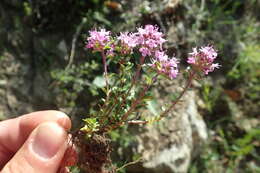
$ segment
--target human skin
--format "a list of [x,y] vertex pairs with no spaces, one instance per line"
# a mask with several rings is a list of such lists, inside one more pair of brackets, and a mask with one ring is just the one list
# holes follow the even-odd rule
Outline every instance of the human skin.
[[68,116],[62,112],[56,111],[41,111],[20,116],[16,118],[7,120],[0,122],[0,173],[47,173],[55,173],[58,171],[64,155],[66,151],[69,147],[68,142],[68,136],[67,132],[71,127],[71,122]]

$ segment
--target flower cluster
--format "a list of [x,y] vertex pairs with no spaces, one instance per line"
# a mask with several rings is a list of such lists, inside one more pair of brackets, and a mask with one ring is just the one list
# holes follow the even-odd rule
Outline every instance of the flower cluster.
[[176,78],[178,73],[178,62],[176,58],[174,57],[170,58],[162,51],[157,51],[156,50],[154,59],[152,60],[152,64],[149,65],[153,68],[156,69],[159,74],[163,74],[167,76],[171,79]]
[[122,32],[118,38],[119,39],[123,48],[121,52],[121,53],[125,54],[131,52],[136,46],[143,57],[150,56],[152,59],[152,64],[150,64],[151,67],[155,69],[159,74],[163,74],[167,76],[171,79],[176,78],[176,77],[178,73],[177,64],[178,62],[176,58],[169,58],[162,49],[162,44],[166,42],[166,41],[163,37],[163,33],[162,33],[158,31],[158,27],[151,25],[147,25],[143,28],[137,28],[137,32],[135,33],[129,33],[127,32],[123,33]]
[[101,29],[100,31],[95,30],[91,31],[89,31],[90,36],[88,37],[87,42],[86,48],[91,48],[96,51],[100,51],[104,50],[106,45],[111,41],[110,38],[110,31],[106,31],[105,29]]
[[157,50],[161,50],[162,48],[162,44],[167,40],[163,39],[163,33],[162,33],[158,31],[158,27],[151,25],[147,25],[143,28],[137,28],[137,32],[133,33],[127,33],[129,32],[121,33],[117,40],[120,40],[121,44],[124,48],[125,52],[124,50],[123,53],[128,52],[134,48],[137,47],[139,48],[139,52],[141,53],[143,57],[150,56],[152,56],[155,52]]
[[118,35],[118,41],[119,39],[122,43],[123,44],[124,44],[129,47],[132,48],[136,47],[137,44],[135,34],[127,32],[123,32],[122,34],[121,32],[119,37]]
[[136,36],[137,35],[132,33],[126,32],[122,32],[124,33],[120,33],[120,35],[116,38],[120,41],[121,45],[121,53],[123,54],[127,54],[132,53],[133,47],[134,49],[137,45]]
[[[118,40],[121,44],[123,52],[124,53],[131,53],[132,48],[138,47],[139,51],[142,55],[144,57],[148,56],[152,56],[157,50],[162,50],[162,44],[167,41],[163,38],[163,33],[158,31],[158,27],[151,25],[146,25],[144,28],[140,27],[141,28],[137,28],[137,32],[133,33],[125,32],[120,34],[115,40]],[[95,30],[88,32],[91,34],[90,35],[87,40],[87,44],[86,47],[97,51],[101,51],[111,40],[110,32],[105,30],[106,29],[102,29],[99,31]]]
[[146,57],[147,56],[151,56],[157,50],[161,50],[162,48],[162,44],[167,41],[163,38],[163,33],[158,31],[158,27],[151,25],[147,25],[143,28],[139,28],[137,29],[138,31],[135,37],[136,37],[136,41],[139,46],[140,44],[140,46],[139,50],[142,55],[142,56]]
[[[122,55],[131,55],[133,52],[135,50],[139,52],[143,58],[150,57],[152,62],[149,66],[156,70],[159,74],[163,74],[167,76],[171,79],[176,78],[178,71],[178,62],[175,57],[169,58],[167,54],[163,50],[162,46],[166,41],[163,37],[163,33],[159,31],[158,27],[151,25],[145,25],[147,26],[137,28],[137,32],[130,33],[128,32],[123,32],[115,38],[111,36],[110,31],[106,31],[105,29],[100,29],[100,31],[95,30],[88,32],[91,34],[88,38],[86,47],[94,50],[95,51],[102,51],[108,56],[113,57],[117,52]],[[190,55],[187,60],[188,63],[192,65],[193,69],[198,72],[202,72],[207,75],[208,73],[213,71],[215,68],[219,68],[221,66],[217,63],[213,63],[213,62],[217,56],[217,53],[212,46],[206,46],[198,49],[193,47],[193,52],[188,55]]]
[[137,28],[137,32],[132,33],[126,32],[120,33],[120,35],[115,38],[112,38],[109,31],[102,29],[100,31],[94,30],[89,32],[90,34],[87,40],[87,48],[90,48],[96,51],[105,51],[107,56],[113,56],[115,53],[115,51],[119,51],[122,55],[128,55],[132,54],[135,48],[142,56],[144,58],[148,56],[151,57],[152,61],[151,67],[155,69],[160,74],[168,75],[167,76],[172,79],[176,77],[178,73],[177,62],[176,58],[169,58],[162,49],[162,45],[167,41],[163,37],[163,33],[159,31],[158,27],[151,25],[147,25],[144,27]]
[[204,46],[206,47],[202,47],[198,50],[197,48],[193,48],[193,51],[190,55],[187,60],[187,63],[191,64],[196,70],[201,71],[205,74],[207,75],[210,72],[214,71],[215,68],[219,68],[221,66],[217,63],[213,63],[217,56],[217,52],[216,51],[213,47],[214,46]]

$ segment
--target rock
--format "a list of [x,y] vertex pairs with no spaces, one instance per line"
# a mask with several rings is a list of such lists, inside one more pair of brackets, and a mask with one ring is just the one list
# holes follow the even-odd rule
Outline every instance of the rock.
[[[136,165],[133,165],[128,168],[129,173],[135,173],[139,172],[146,173],[169,173],[178,172],[183,173],[187,172],[190,163],[192,159],[200,153],[200,149],[206,141],[208,137],[206,125],[198,111],[197,104],[198,99],[196,96],[195,91],[188,91],[185,95],[181,103],[177,105],[175,111],[171,113],[168,118],[166,118],[157,124],[140,127],[144,129],[138,135],[137,140],[137,144],[136,150],[133,150],[134,153],[140,153],[144,161]],[[169,91],[171,89],[165,89]],[[165,101],[160,101],[165,103]]]
[[18,116],[27,113],[39,110],[50,109],[55,109],[53,95],[54,95],[49,88],[50,78],[48,75],[48,70],[44,73],[37,72],[31,75],[33,73],[30,66],[29,58],[23,61],[22,61],[17,58],[11,53],[6,52],[2,55],[5,57],[1,60],[0,83],[0,94],[1,98],[0,105],[0,114],[8,118]]

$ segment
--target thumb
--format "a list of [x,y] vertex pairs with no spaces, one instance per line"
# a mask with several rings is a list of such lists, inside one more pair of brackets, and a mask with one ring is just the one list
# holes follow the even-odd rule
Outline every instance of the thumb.
[[28,139],[10,161],[6,164],[1,173],[47,173],[45,172],[52,173],[56,173],[59,167],[60,163],[67,148],[67,134],[64,129],[57,124],[53,122],[46,122],[48,123],[43,123],[33,130]]

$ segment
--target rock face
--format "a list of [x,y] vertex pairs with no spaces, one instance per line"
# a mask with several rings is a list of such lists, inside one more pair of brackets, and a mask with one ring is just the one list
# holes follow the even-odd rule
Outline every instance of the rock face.
[[175,111],[171,113],[171,115],[158,124],[154,124],[149,126],[141,127],[145,130],[140,133],[137,138],[137,145],[135,153],[140,153],[144,161],[136,165],[129,167],[128,171],[132,173],[172,173],[177,172],[183,173],[187,172],[190,163],[192,158],[196,157],[199,153],[201,148],[208,138],[206,126],[203,120],[198,111],[197,100],[196,95],[194,91],[187,92],[182,101],[181,104],[177,105]]
[[31,112],[39,110],[50,109],[57,109],[54,101],[55,97],[52,91],[49,86],[51,79],[48,72],[40,72],[37,70],[32,70],[30,59],[28,54],[23,55],[25,58],[21,60],[16,57],[10,53],[6,52],[2,55],[5,57],[1,61],[0,81],[2,82],[0,85],[0,94],[1,98],[0,105],[0,114],[5,118],[9,118]]

